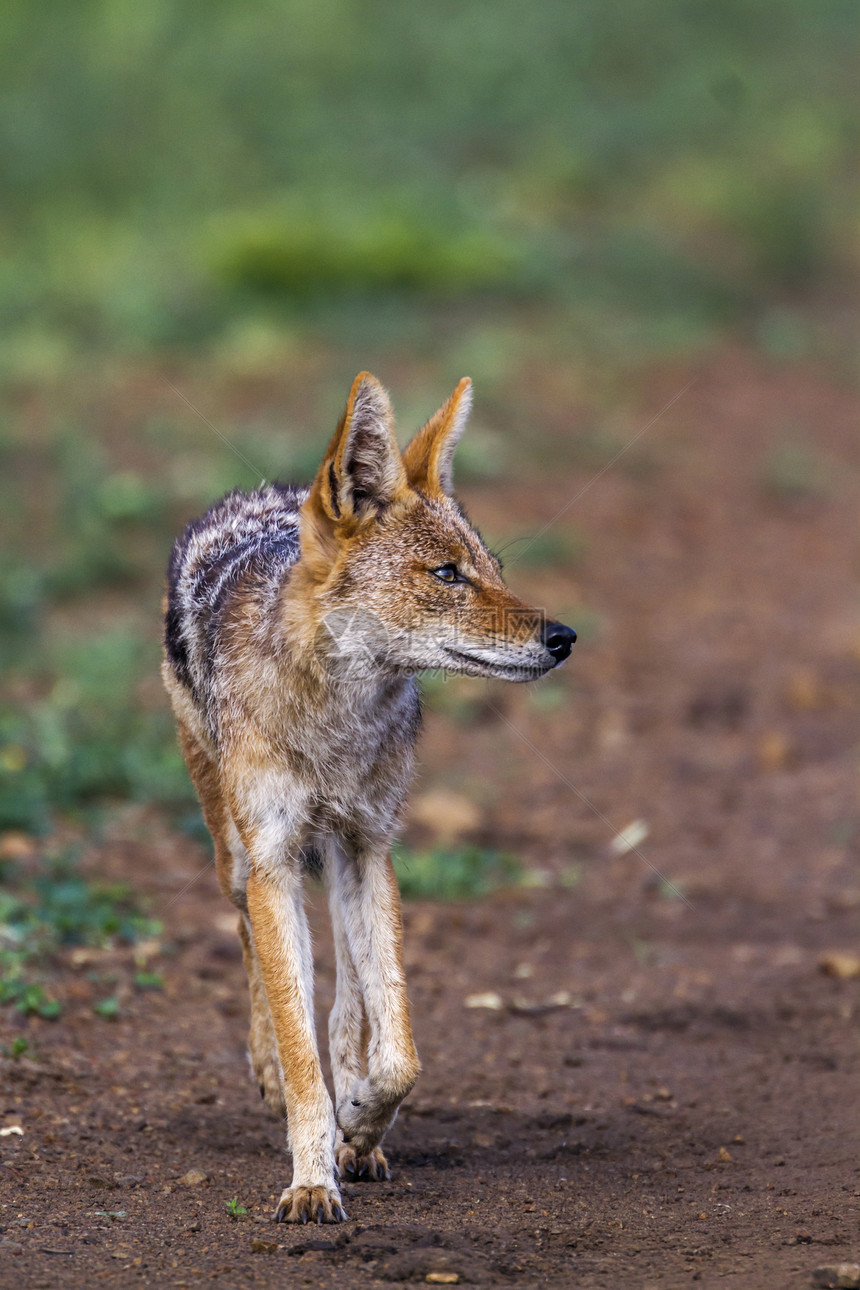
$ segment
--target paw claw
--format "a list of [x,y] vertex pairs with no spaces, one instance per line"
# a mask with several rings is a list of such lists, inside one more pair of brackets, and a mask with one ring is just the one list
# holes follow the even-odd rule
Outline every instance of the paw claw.
[[336,1188],[318,1187],[312,1188],[301,1186],[284,1190],[274,1215],[275,1221],[299,1223],[305,1225],[310,1221],[314,1221],[318,1224],[342,1222],[347,1217]]
[[342,1174],[349,1182],[390,1180],[391,1176],[385,1156],[380,1147],[374,1147],[365,1155],[360,1155],[344,1138],[336,1147],[337,1162]]

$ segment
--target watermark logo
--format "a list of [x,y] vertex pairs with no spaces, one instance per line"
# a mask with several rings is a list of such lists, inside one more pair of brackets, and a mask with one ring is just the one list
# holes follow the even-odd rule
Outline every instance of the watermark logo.
[[518,651],[528,652],[543,639],[546,616],[543,610],[522,606],[472,610],[460,620],[446,615],[442,630],[435,636],[424,623],[420,632],[405,628],[389,629],[372,610],[349,607],[332,609],[323,619],[318,636],[318,650],[332,676],[356,679],[387,663],[418,670],[431,670],[439,674],[458,674],[468,669],[452,664],[446,667],[445,659],[455,653],[464,661],[472,656],[476,668],[493,663],[492,654],[498,652],[498,661],[509,665],[515,662]]
[[324,617],[320,630],[318,641],[330,671],[335,675],[345,678],[361,675],[390,658],[391,638],[388,629],[372,611],[359,609],[345,608],[332,610]]

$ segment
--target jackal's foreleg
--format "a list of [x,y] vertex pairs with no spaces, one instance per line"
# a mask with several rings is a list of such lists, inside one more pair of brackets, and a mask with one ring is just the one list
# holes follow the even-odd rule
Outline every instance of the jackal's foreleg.
[[[329,1020],[329,1047],[335,1090],[335,1106],[346,1102],[352,1090],[367,1073],[367,1053],[370,1030],[360,981],[350,948],[340,900],[334,888],[330,894],[330,903],[337,972],[336,996]],[[342,1132],[338,1130],[335,1153],[339,1171],[347,1181],[362,1179],[378,1180],[390,1178],[386,1157],[378,1145],[366,1154],[359,1154],[353,1145],[344,1141]]]
[[292,1185],[282,1193],[275,1216],[283,1221],[341,1221],[345,1216],[336,1182],[334,1153],[335,1121],[332,1105],[323,1080],[313,1021],[312,951],[303,900],[301,877],[298,869],[284,862],[274,870],[255,865],[253,844],[246,843],[252,861],[246,889],[252,940],[268,1002],[282,1070],[289,1143],[294,1160]]
[[[337,851],[331,865],[331,897],[336,943],[340,935],[338,985],[344,991],[335,1007],[335,1035],[344,1040],[345,1059],[337,1076],[337,1119],[343,1142],[360,1161],[372,1156],[417,1077],[420,1068],[412,1035],[402,956],[402,925],[399,894],[389,855],[369,852],[353,858]],[[358,1032],[354,1019],[363,1015],[356,1009],[347,1021],[346,1009],[361,998],[366,1019],[366,1070],[356,1039]],[[342,1160],[350,1162],[351,1152],[338,1152]],[[339,962],[349,956],[343,970]]]
[[330,895],[330,906],[336,963],[336,997],[329,1019],[329,1044],[336,1105],[343,1101],[356,1081],[367,1073],[367,1048],[369,1029],[362,988],[350,948],[348,936],[337,891],[331,890]]

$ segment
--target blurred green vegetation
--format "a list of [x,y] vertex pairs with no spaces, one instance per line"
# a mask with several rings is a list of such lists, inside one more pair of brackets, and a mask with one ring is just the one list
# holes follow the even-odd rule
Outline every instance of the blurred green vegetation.
[[132,944],[142,938],[158,934],[161,924],[143,914],[127,886],[90,881],[79,873],[76,854],[68,849],[27,864],[4,863],[0,868],[3,883],[0,892],[0,1004],[12,1004],[22,1015],[37,1015],[51,1019],[59,1015],[60,1005],[44,984],[44,970],[50,955],[60,947],[74,945],[106,946],[113,944]]
[[514,886],[523,882],[525,872],[521,863],[516,857],[490,849],[468,846],[452,849],[439,848],[427,851],[411,851],[398,844],[393,853],[393,862],[402,896],[407,899],[462,900],[479,898],[503,886]]
[[[428,359],[403,425],[430,413],[420,385],[431,365],[471,372],[483,390],[478,419],[457,456],[460,479],[486,480],[549,459],[533,397],[549,364],[557,384],[544,398],[579,399],[574,367],[637,363],[695,348],[734,327],[778,359],[801,357],[815,332],[804,302],[856,272],[857,8],[853,1],[580,0],[420,5],[391,0],[266,0],[255,6],[196,0],[90,0],[47,8],[10,0],[0,12],[0,374],[9,395],[0,424],[0,667],[0,828],[50,832],[58,815],[86,812],[109,800],[159,801],[192,831],[201,827],[157,677],[159,600],[169,542],[184,521],[230,487],[313,474],[349,377],[360,367]],[[586,558],[586,537],[568,529],[511,535],[509,561],[569,568]],[[553,438],[551,453],[592,471],[606,465],[629,437],[596,426]],[[782,496],[804,493],[818,476],[800,447],[762,464],[762,486]],[[473,687],[427,678],[429,698],[452,721],[476,720],[483,700]],[[134,382],[177,367],[201,414],[170,393],[158,416]],[[229,381],[286,373],[278,400],[229,400]],[[522,422],[516,445],[480,425],[485,414],[491,424]],[[285,407],[320,435],[301,439],[284,426]],[[573,619],[585,636],[600,624],[583,612]],[[649,459],[632,453],[619,468],[645,470]],[[292,380],[307,392],[291,404],[283,392]],[[218,436],[241,442],[240,461]],[[535,703],[559,702],[549,687]]]
[[159,800],[168,809],[193,802],[176,743],[172,718],[161,701],[154,707],[141,701],[138,688],[141,678],[158,674],[159,654],[156,642],[144,640],[135,632],[112,629],[100,634],[65,641],[53,648],[48,642],[34,660],[45,690],[23,705],[0,708],[0,828],[45,832],[50,828],[54,810],[73,813],[106,799]]
[[767,293],[805,289],[856,265],[857,9],[852,0],[762,0],[711,5],[702,0],[538,0],[526,10],[513,0],[423,6],[398,0],[267,0],[259,5],[193,0],[86,0],[60,8],[9,0],[0,17],[0,164],[4,176],[0,316],[5,366],[38,371],[82,352],[201,345],[255,313],[325,329],[339,310],[350,334],[419,311],[436,326],[458,300],[544,301],[562,322],[648,344],[678,344],[758,311]]

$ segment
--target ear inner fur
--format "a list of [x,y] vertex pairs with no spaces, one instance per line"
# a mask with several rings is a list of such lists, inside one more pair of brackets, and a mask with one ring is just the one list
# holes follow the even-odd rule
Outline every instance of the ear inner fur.
[[452,468],[454,451],[465,427],[472,401],[472,384],[470,378],[462,378],[451,396],[410,442],[402,455],[409,485],[414,488],[421,488],[426,491],[450,495],[453,487]]
[[405,484],[405,475],[393,430],[391,406],[386,391],[370,373],[364,372],[358,375],[353,383],[345,410],[328,450],[313,490],[329,519],[338,522],[360,521],[368,514],[384,508]]
[[370,373],[362,372],[355,378],[344,410],[302,511],[302,543],[307,571],[318,583],[326,578],[337,558],[337,538],[349,538],[365,520],[382,512],[406,485],[406,476],[394,434],[392,410],[386,391]]

